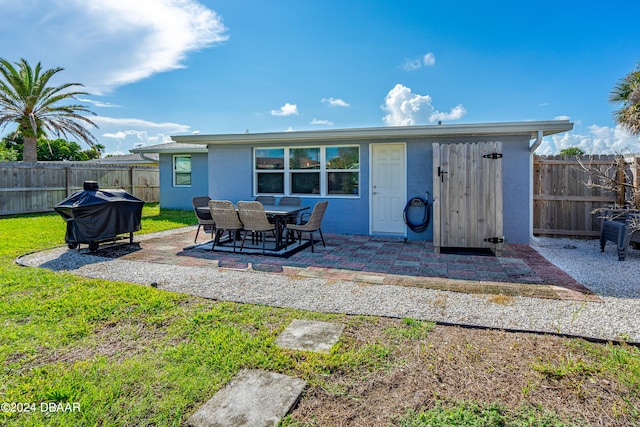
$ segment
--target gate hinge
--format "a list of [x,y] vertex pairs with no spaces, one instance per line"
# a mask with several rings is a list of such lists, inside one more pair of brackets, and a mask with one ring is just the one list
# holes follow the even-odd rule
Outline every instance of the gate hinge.
[[504,154],[495,152],[493,153],[487,154],[482,156],[483,158],[494,159],[498,159],[503,157],[503,155]]
[[490,237],[492,238],[487,238],[483,240],[485,241],[494,244],[503,243],[504,241],[504,239],[503,238],[495,237]]

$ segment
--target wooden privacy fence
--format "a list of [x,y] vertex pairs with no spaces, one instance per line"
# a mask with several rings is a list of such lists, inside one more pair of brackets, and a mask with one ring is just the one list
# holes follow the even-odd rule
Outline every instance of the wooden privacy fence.
[[[582,168],[575,156],[535,156],[533,178],[533,222],[534,234],[541,235],[579,236],[600,236],[600,215],[592,213],[595,209],[612,206],[620,201],[620,197],[625,198],[621,189],[616,192],[588,186],[589,173]],[[597,155],[595,156],[581,156],[580,160],[585,164],[590,164],[605,172],[612,178],[624,176],[625,171],[631,176],[632,184],[640,189],[640,157],[627,156],[617,169],[614,165],[616,155]]]
[[125,166],[88,164],[83,162],[41,162],[35,163],[13,162],[0,162],[0,215],[51,211],[55,205],[74,192],[83,188],[84,181],[97,181],[101,189],[122,189],[147,202],[159,202],[159,168],[147,166]]

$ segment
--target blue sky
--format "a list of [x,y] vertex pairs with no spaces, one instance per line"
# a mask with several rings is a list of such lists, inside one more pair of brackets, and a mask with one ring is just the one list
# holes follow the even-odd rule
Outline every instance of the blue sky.
[[[629,136],[613,122],[608,96],[613,86],[640,61],[640,37],[632,17],[640,16],[640,1],[622,0],[607,3],[576,1],[477,1],[437,2],[425,0],[321,0],[219,0],[0,0],[0,56],[13,62],[23,57],[33,64],[40,61],[45,68],[64,67],[54,83],[81,82],[92,95],[82,98],[96,114],[94,134],[110,153],[126,153],[135,146],[156,144],[168,140],[170,135],[257,132],[408,125],[515,121],[569,119],[576,124],[572,132],[547,138],[537,153],[550,154],[569,146],[579,146],[589,153],[607,153],[628,149],[640,153],[640,138]],[[14,129],[4,128],[2,136]]]

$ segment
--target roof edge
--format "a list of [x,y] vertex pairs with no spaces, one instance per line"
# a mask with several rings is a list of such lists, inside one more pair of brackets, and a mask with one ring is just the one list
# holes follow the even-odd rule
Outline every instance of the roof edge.
[[199,144],[191,144],[179,143],[175,142],[163,143],[154,145],[131,149],[129,151],[134,154],[147,153],[160,153],[164,154],[185,153],[207,153],[208,151],[207,147]]
[[438,136],[507,135],[529,135],[531,139],[536,138],[538,131],[543,131],[543,137],[571,130],[574,124],[567,120],[544,121],[506,122],[463,124],[456,124],[417,126],[358,128],[312,130],[260,133],[192,135],[172,136],[173,140],[180,145],[187,144],[193,145],[226,144],[230,143],[247,144],[277,143],[298,141],[329,140],[353,140],[397,138],[414,138]]

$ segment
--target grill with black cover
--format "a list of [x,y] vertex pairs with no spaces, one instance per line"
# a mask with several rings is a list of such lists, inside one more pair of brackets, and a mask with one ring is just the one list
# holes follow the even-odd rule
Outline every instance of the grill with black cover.
[[88,244],[91,251],[95,251],[101,241],[114,240],[121,234],[129,233],[129,242],[133,243],[133,232],[141,230],[141,218],[144,202],[123,190],[119,189],[108,189],[100,190],[96,181],[84,181],[83,190],[76,192],[59,203],[53,208],[67,222],[65,241],[70,249],[77,248],[79,244]]

